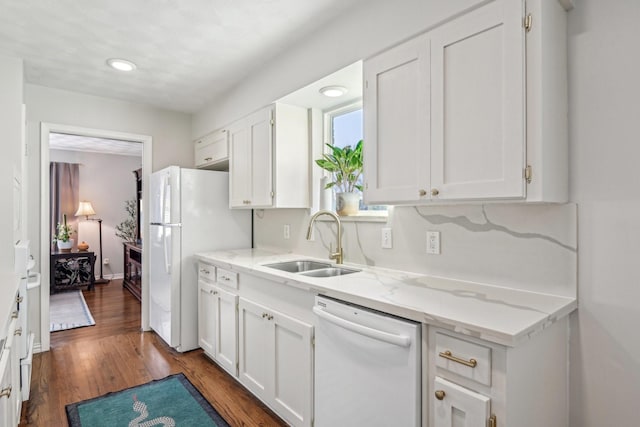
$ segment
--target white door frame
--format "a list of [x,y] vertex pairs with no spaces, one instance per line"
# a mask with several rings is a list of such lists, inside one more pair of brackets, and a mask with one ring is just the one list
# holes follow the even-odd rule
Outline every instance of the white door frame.
[[[49,314],[50,270],[50,255],[51,245],[48,239],[50,231],[50,166],[49,141],[50,133],[64,133],[92,137],[139,142],[143,144],[142,168],[143,184],[142,194],[143,200],[143,212],[149,212],[149,182],[148,177],[152,170],[152,136],[136,134],[41,122],[41,141],[40,226],[41,277],[40,300],[41,324],[41,352],[50,350]],[[149,330],[148,307],[148,271],[149,267],[146,257],[146,252],[143,246],[142,255],[142,286],[141,309],[141,330]],[[148,221],[142,224],[142,236],[149,236],[149,230]]]

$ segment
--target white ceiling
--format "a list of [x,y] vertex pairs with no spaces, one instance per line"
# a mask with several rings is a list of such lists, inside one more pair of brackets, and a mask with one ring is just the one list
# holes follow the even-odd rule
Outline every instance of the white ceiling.
[[57,133],[50,133],[49,142],[49,148],[52,149],[90,152],[106,154],[112,154],[142,157],[143,144],[136,142],[91,137]]
[[[195,112],[295,43],[327,23],[361,0],[66,0],[0,0],[0,55],[24,58],[26,82],[39,85],[143,103],[178,111]],[[139,68],[133,73],[118,72],[105,65],[106,60],[113,57],[124,58],[135,62]]]

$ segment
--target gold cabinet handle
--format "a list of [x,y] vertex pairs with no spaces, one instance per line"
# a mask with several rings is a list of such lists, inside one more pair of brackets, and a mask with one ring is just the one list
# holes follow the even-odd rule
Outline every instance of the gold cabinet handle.
[[427,192],[425,191],[427,190],[421,189],[419,191],[419,196],[424,197],[422,196],[426,196]]
[[441,390],[437,390],[436,392],[435,390],[435,397],[439,400],[443,400],[446,395],[445,391]]
[[21,336],[22,334],[22,327],[19,328],[18,328],[14,331],[14,335],[17,336]]
[[13,311],[11,315],[11,318],[14,319],[18,318],[18,311]]
[[212,157],[208,157],[203,160],[207,161],[211,161],[212,159]]
[[448,351],[441,352],[440,351],[439,356],[444,358],[464,365],[473,368],[475,368],[477,364],[477,360],[472,358],[468,360],[469,361],[453,356],[451,352],[452,351],[446,350]]
[[267,313],[262,313],[262,318],[265,318],[269,315]]
[[267,318],[267,320],[273,320],[273,315],[268,315]]
[[431,195],[434,196],[438,196],[439,194],[439,190],[435,188],[431,190]]
[[12,388],[11,386],[8,387],[1,390],[0,391],[0,399],[1,397],[5,397],[9,398],[11,396]]

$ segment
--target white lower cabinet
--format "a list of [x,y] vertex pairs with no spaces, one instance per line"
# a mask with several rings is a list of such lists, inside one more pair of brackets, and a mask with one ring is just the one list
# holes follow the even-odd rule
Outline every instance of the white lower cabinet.
[[310,426],[312,417],[312,383],[313,367],[312,346],[313,326],[300,321],[270,308],[240,297],[239,304],[239,379],[241,383],[290,424],[294,426]]
[[199,305],[198,309],[199,329],[199,343],[207,355],[212,358],[223,368],[232,375],[237,376],[237,346],[238,326],[236,312],[238,296],[231,292],[201,280],[199,284]]
[[20,353],[19,348],[21,331],[17,327],[17,319],[13,318],[9,324],[6,340],[4,344],[4,349],[0,349],[0,427],[15,427],[19,425],[22,400],[21,397],[20,362]]
[[434,427],[486,427],[490,414],[490,398],[455,384],[439,377],[435,377],[434,384],[434,403],[433,407],[434,411]]
[[568,398],[568,321],[565,317],[513,347],[505,346],[435,327],[429,325],[428,362],[429,369],[426,387],[430,427],[535,427],[539,426],[568,427]]

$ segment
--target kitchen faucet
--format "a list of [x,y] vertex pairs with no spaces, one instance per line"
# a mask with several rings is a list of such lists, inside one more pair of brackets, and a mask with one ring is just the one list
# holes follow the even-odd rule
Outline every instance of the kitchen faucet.
[[320,210],[313,215],[310,220],[308,227],[306,239],[311,241],[312,228],[314,223],[319,216],[324,215],[328,215],[332,217],[335,221],[337,225],[337,245],[336,252],[332,252],[331,245],[330,246],[330,250],[329,259],[332,259],[336,261],[336,264],[343,264],[343,252],[341,240],[342,236],[341,222],[339,216],[335,213],[331,211],[325,210]]

